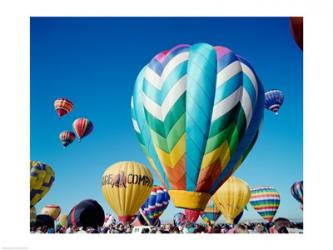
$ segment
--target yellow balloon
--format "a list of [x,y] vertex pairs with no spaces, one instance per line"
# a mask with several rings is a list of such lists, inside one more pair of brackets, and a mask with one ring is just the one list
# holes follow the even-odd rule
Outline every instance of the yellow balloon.
[[105,170],[102,179],[102,192],[106,200],[112,209],[117,213],[119,220],[125,223],[130,223],[135,216],[139,209],[147,199],[150,194],[153,184],[153,178],[148,168],[139,163],[126,161],[128,162],[119,162],[112,165]]
[[46,205],[46,206],[42,208],[41,213],[42,214],[51,216],[55,221],[57,219],[61,212],[61,210],[60,206],[56,205]]
[[243,210],[249,201],[251,194],[250,188],[248,184],[244,181],[238,178],[231,176],[216,192],[213,196],[214,201],[219,210],[221,211],[227,223],[232,224],[234,220]]
[[30,223],[35,223],[36,221],[36,210],[34,206],[32,207],[30,207]]
[[47,194],[51,187],[55,179],[55,174],[51,167],[48,165],[42,162],[38,161],[30,161],[30,207],[34,206],[37,202],[38,202]]
[[63,214],[59,215],[58,219],[59,221],[59,223],[62,227],[67,228],[67,214]]

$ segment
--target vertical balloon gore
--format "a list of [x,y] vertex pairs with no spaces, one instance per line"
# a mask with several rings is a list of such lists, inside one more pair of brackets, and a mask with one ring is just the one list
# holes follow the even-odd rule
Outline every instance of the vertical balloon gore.
[[263,88],[251,65],[246,60],[225,47],[219,46],[215,47],[205,43],[200,43],[195,45],[181,44],[157,54],[141,71],[136,80],[131,106],[131,110],[133,126],[141,146],[151,165],[167,189],[175,207],[196,210],[204,210],[209,199],[216,191],[240,165],[255,143],[263,116],[264,100]]

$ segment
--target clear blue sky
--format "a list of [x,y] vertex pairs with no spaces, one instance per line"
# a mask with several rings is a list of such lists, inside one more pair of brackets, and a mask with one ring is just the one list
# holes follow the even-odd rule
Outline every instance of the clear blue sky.
[[[277,217],[282,216],[294,219],[303,219],[302,212],[290,193],[290,186],[296,181],[303,179],[303,57],[302,52],[295,43],[290,32],[288,18],[38,18],[32,17],[31,22],[31,136],[30,159],[43,161],[51,165],[56,174],[56,179],[50,191],[36,206],[38,213],[45,204],[59,204],[62,208],[62,212],[67,213],[78,202],[87,198],[96,199],[108,214],[112,211],[105,201],[101,191],[101,177],[106,168],[117,161],[130,160],[143,163],[151,169],[140,147],[132,126],[130,111],[130,99],[136,77],[139,71],[155,54],[181,43],[193,44],[201,42],[228,47],[250,61],[266,90],[273,88],[281,89],[285,95],[285,101],[277,117],[269,111],[265,111],[264,123],[258,141],[246,160],[235,174],[251,186],[262,185],[271,185],[277,189],[281,196],[281,202]],[[91,135],[80,142],[76,141],[64,150],[57,136],[63,130],[71,130],[73,120],[82,116],[91,119],[94,124],[94,130]],[[67,97],[75,103],[73,111],[59,120],[53,108],[53,101],[58,97]],[[169,221],[178,210],[171,203],[160,219]],[[244,213],[243,219],[261,219],[249,204],[249,210]],[[160,183],[154,173],[155,184]]]

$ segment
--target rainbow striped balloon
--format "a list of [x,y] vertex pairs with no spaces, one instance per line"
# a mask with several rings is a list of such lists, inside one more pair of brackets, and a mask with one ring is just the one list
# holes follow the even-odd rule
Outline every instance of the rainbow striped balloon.
[[273,188],[269,186],[262,186],[260,187],[256,187],[251,189],[251,194],[250,203],[255,210],[268,222],[272,222],[273,219],[279,207],[280,201],[280,196],[278,192]]
[[200,215],[203,221],[208,225],[214,225],[221,215],[221,213],[219,209],[217,207],[212,197],[208,202],[206,207],[202,214]]
[[219,46],[214,47],[205,43],[191,45],[181,44],[171,49],[158,54],[142,69],[137,78],[131,103],[133,125],[141,146],[155,171],[163,184],[168,190],[175,207],[199,210],[203,210],[211,196],[231,175],[240,165],[252,148],[255,143],[263,116],[264,100],[264,92],[261,83],[250,64],[244,59],[225,47]]

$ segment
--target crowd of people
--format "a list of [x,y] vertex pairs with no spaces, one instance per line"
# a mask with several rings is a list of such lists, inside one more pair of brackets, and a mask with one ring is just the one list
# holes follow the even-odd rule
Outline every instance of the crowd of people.
[[[178,226],[170,223],[157,226],[140,226],[139,233],[150,233],[154,234],[161,233],[173,233],[177,234],[188,233],[237,233],[303,233],[303,223],[295,223],[289,222],[288,224],[284,223],[251,223],[247,222],[245,223],[240,223],[233,226],[226,224],[217,224],[213,226],[206,225],[204,224],[188,223]],[[66,228],[58,224],[55,228],[44,225],[32,225],[30,229],[31,233],[58,233],[62,234],[67,233],[96,233],[109,234],[132,233],[135,226],[128,224],[117,223],[119,224],[112,224],[94,228],[92,227],[70,227]]]

